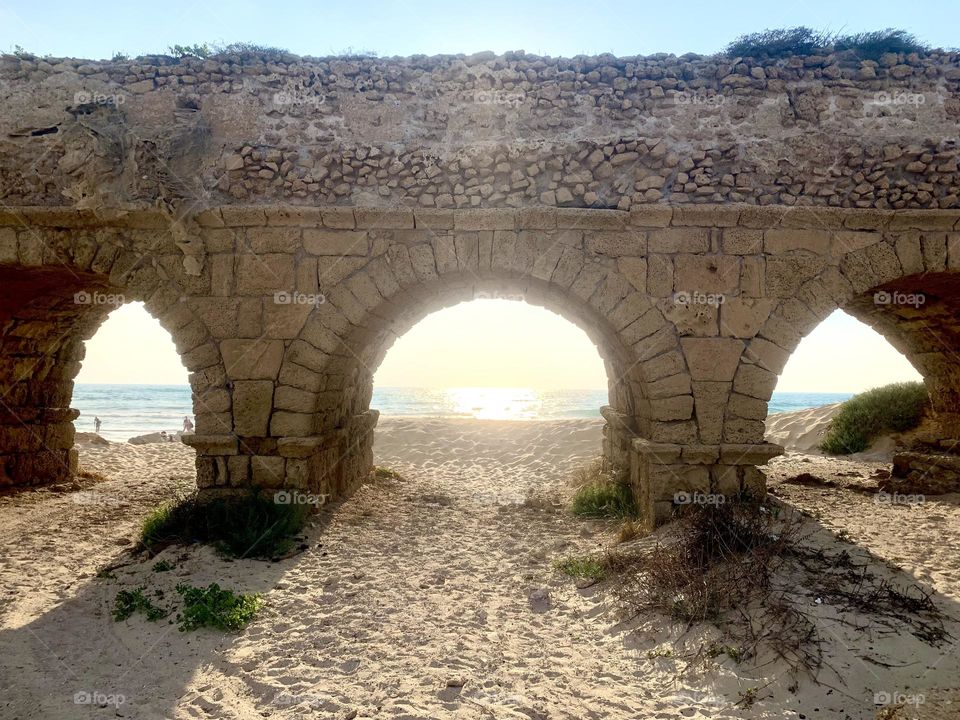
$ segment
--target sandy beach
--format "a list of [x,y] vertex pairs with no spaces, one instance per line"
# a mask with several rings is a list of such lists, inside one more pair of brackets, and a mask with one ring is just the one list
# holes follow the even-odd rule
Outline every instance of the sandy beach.
[[[577,519],[567,511],[571,471],[599,453],[600,421],[507,421],[383,419],[376,430],[376,462],[400,472],[402,479],[371,481],[346,501],[317,515],[304,535],[304,551],[284,561],[224,560],[208,547],[173,547],[150,559],[129,554],[140,522],[150,508],[193,484],[192,449],[181,445],[84,445],[80,463],[104,479],[0,497],[0,718],[587,718],[874,718],[876,693],[925,694],[929,711],[960,673],[955,641],[936,649],[907,633],[842,624],[835,608],[814,608],[828,631],[820,683],[807,677],[791,678],[775,660],[758,667],[723,657],[691,669],[664,649],[706,641],[711,633],[675,626],[665,617],[622,618],[604,586],[581,587],[552,568],[567,555],[600,551],[614,543],[614,525]],[[879,569],[929,588],[946,614],[960,618],[960,497],[944,495],[914,506],[880,505],[868,489],[884,463],[870,459],[841,460],[791,451],[770,463],[771,492],[784,502],[811,514],[811,537],[825,547],[841,547]],[[251,625],[240,633],[179,632],[175,625],[149,622],[141,615],[116,623],[110,613],[117,590],[143,585],[173,594],[174,584],[187,580],[264,593],[266,605]],[[778,421],[797,446],[823,413]],[[175,568],[162,574],[151,570],[158,558]],[[751,707],[736,704],[750,691],[757,696]],[[950,618],[945,628],[958,639],[960,626]],[[942,704],[929,717],[950,717]],[[801,472],[816,478],[798,483]]]

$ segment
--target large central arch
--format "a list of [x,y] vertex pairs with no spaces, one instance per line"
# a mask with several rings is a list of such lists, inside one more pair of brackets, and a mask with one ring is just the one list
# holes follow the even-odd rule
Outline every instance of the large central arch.
[[[316,446],[329,449],[301,469],[311,477],[324,477],[323,490],[336,493],[348,486],[370,466],[377,413],[370,408],[374,372],[393,343],[420,320],[439,309],[481,297],[521,297],[527,302],[550,309],[584,330],[597,347],[608,375],[609,406],[602,409],[606,421],[604,449],[607,460],[626,467],[632,437],[652,437],[657,424],[690,417],[693,404],[675,398],[691,391],[676,333],[655,304],[618,270],[616,261],[584,250],[580,231],[559,239],[545,234],[504,232],[458,234],[410,233],[383,247],[385,252],[329,286],[324,302],[311,311],[296,339],[289,345],[279,372],[272,431],[313,436]],[[337,262],[319,272],[321,286],[337,275]],[[316,481],[302,480],[314,488]]]

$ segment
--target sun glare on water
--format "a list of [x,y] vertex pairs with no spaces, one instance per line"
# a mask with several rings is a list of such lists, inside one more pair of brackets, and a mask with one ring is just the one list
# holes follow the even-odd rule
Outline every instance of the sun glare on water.
[[530,388],[490,387],[462,387],[460,388],[447,388],[446,393],[455,413],[479,419],[504,420],[531,419],[539,416],[543,399],[536,391]]

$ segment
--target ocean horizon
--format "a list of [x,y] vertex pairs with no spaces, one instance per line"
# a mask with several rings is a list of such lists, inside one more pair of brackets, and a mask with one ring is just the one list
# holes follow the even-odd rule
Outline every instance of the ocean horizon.
[[[380,410],[383,417],[437,417],[491,419],[545,420],[600,417],[599,408],[608,402],[607,390],[538,390],[527,388],[425,388],[379,387],[374,389],[371,407]],[[82,413],[75,423],[77,431],[93,432],[95,415],[102,420],[101,435],[110,441],[122,441],[138,435],[162,431],[173,432],[181,430],[184,416],[193,418],[190,385],[104,384],[78,383],[75,387],[72,405]],[[855,393],[774,392],[769,406],[771,414],[799,410],[844,401]]]

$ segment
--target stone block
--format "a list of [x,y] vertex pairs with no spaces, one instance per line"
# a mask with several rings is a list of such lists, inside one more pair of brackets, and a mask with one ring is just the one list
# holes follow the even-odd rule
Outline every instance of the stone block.
[[733,338],[681,338],[680,342],[693,380],[726,381],[733,380],[744,346],[743,341]]
[[272,489],[285,487],[285,458],[278,456],[255,455],[250,457],[250,469],[252,482],[259,487]]
[[731,295],[738,290],[740,283],[740,262],[738,258],[722,255],[693,255],[681,254],[674,257],[674,291],[681,292],[714,295]]
[[759,254],[763,252],[763,231],[758,229],[734,228],[725,228],[722,233],[721,245],[724,252],[730,254],[742,255]]
[[828,231],[822,230],[780,228],[766,230],[764,234],[764,251],[769,254],[780,254],[798,250],[803,250],[822,255],[829,254],[831,246],[831,235]]
[[234,383],[232,395],[234,422],[234,429],[237,434],[244,437],[262,437],[267,436],[270,416],[273,405],[273,394],[274,386],[272,380],[239,380]]
[[263,254],[255,255],[243,254],[238,257],[237,268],[237,292],[242,295],[264,295],[290,291],[294,288],[295,278],[294,261],[292,255],[284,254]]
[[732,297],[725,299],[720,306],[719,331],[720,335],[739,338],[752,338],[759,332],[769,316],[774,304],[774,300],[768,299]]
[[689,227],[691,228],[670,228],[651,230],[648,235],[648,248],[651,253],[704,253],[710,250],[710,232],[708,228]]
[[282,340],[254,339],[226,339],[221,341],[220,346],[222,356],[227,375],[234,380],[255,379],[273,379],[277,377],[283,357],[284,348]]
[[308,253],[319,256],[365,256],[369,253],[368,233],[363,231],[316,229],[308,228],[303,231],[303,246]]

